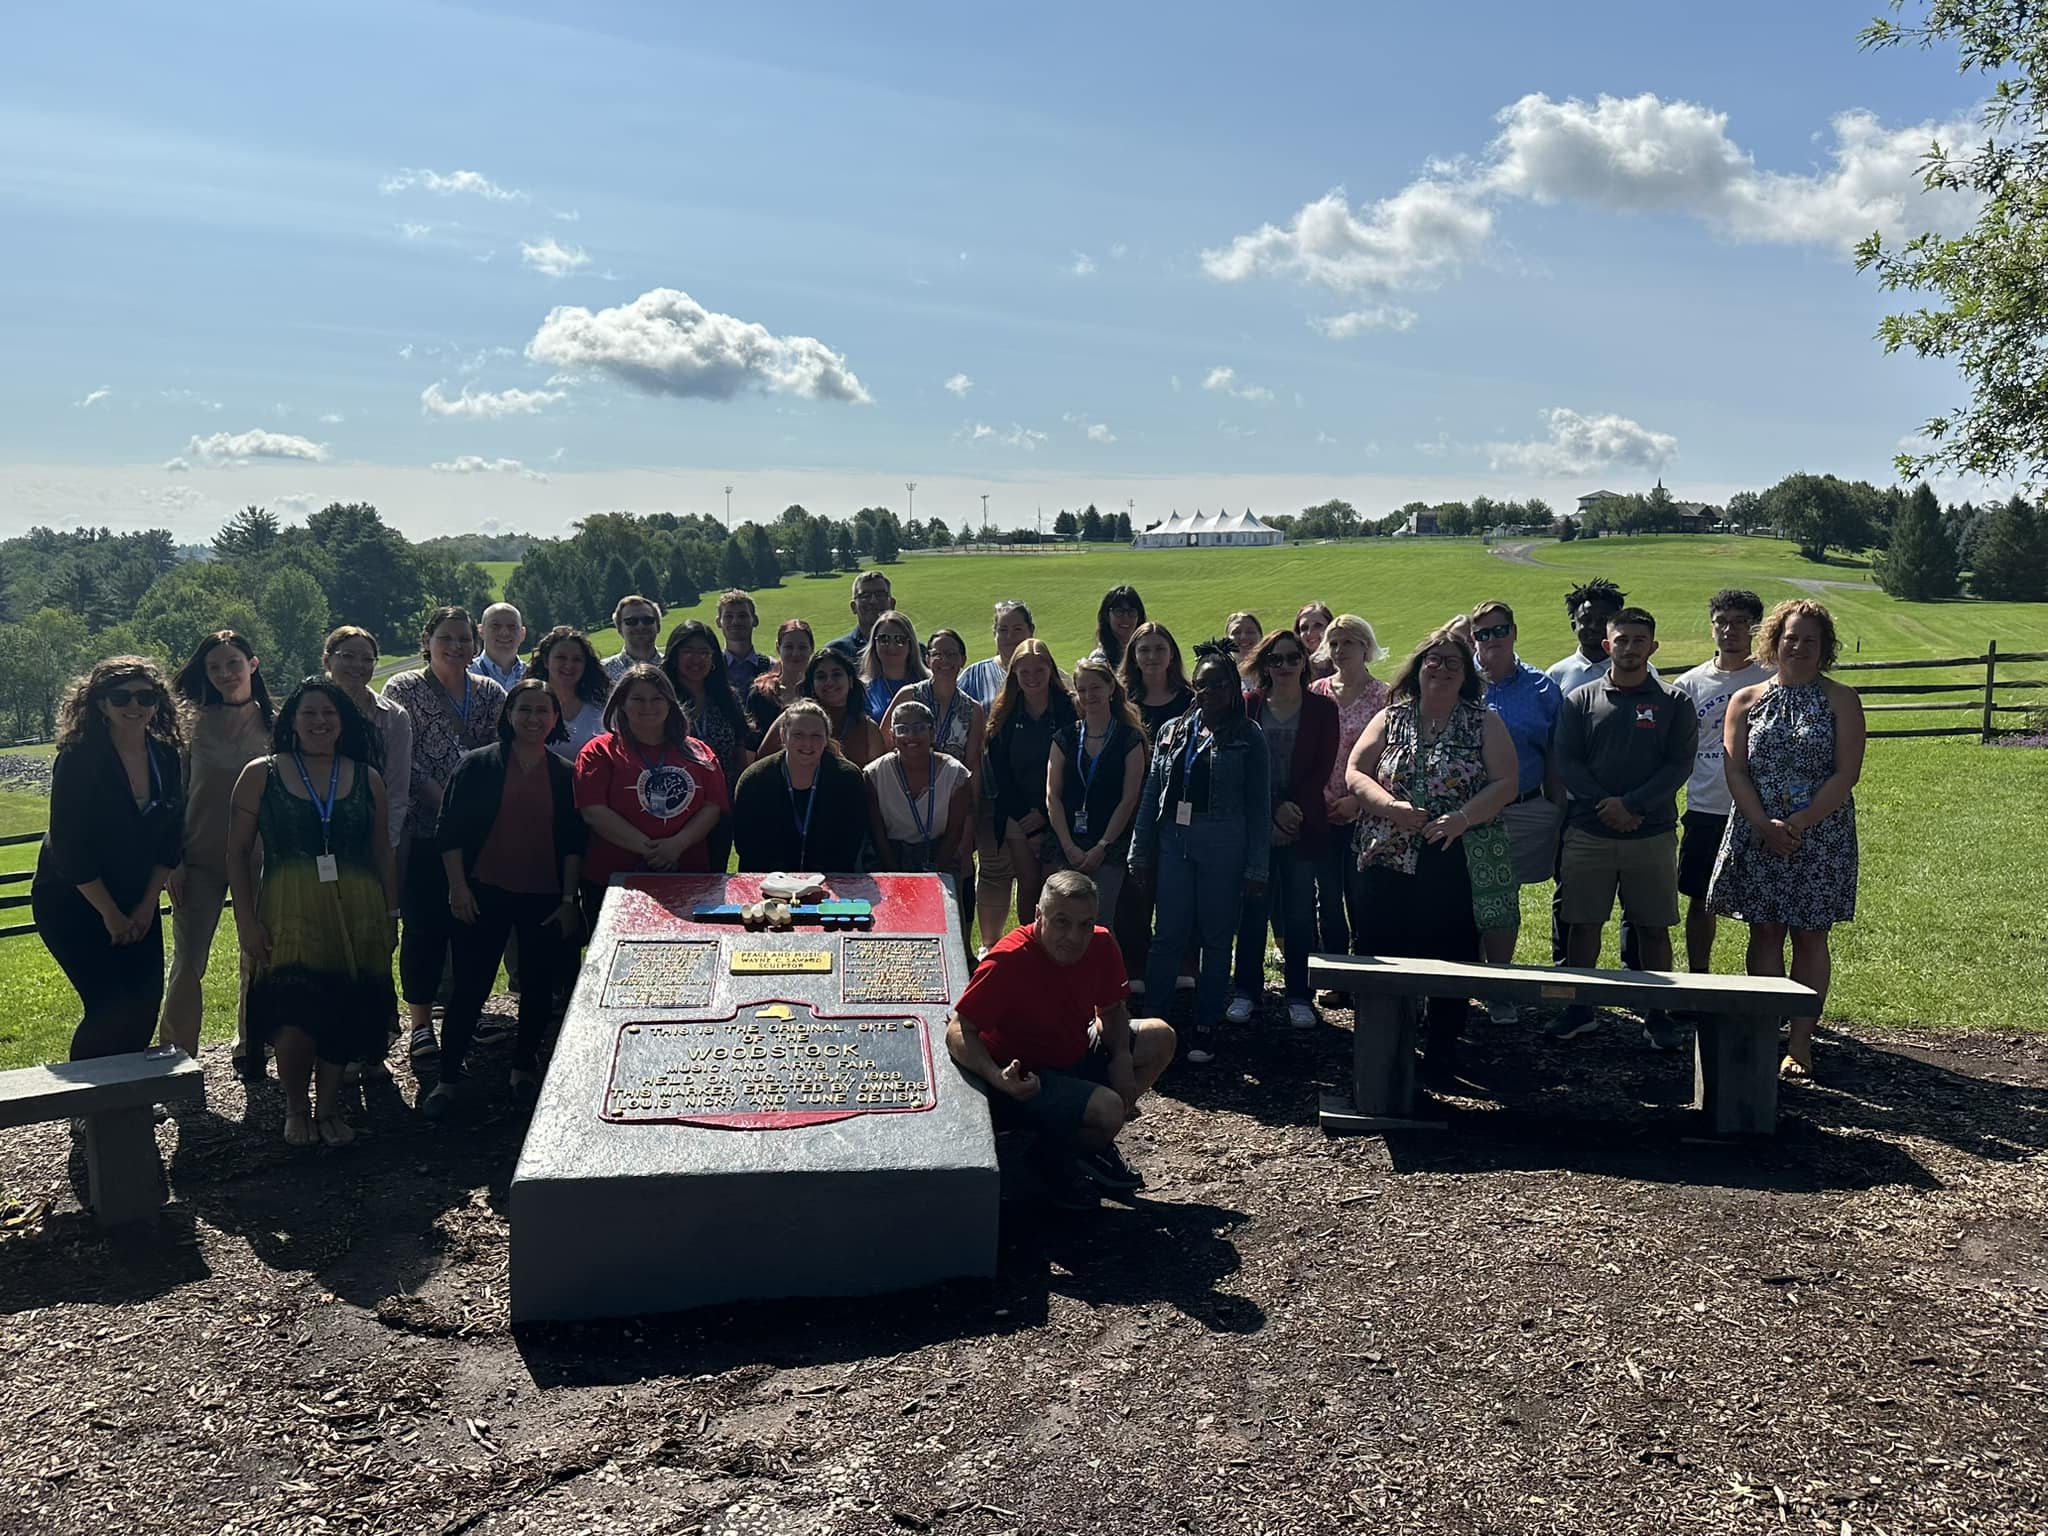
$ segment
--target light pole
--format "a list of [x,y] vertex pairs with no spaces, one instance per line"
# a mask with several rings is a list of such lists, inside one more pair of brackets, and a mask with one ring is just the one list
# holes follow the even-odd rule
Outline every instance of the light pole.
[[729,535],[731,530],[731,498],[734,488],[730,483],[724,486],[726,500],[726,516],[725,520],[728,533]]
[[983,510],[981,532],[985,543],[989,530],[987,504],[989,497],[988,493],[981,493],[981,499],[983,503]]
[[906,489],[909,499],[906,522],[914,520],[914,495],[916,488],[916,481],[906,481]]

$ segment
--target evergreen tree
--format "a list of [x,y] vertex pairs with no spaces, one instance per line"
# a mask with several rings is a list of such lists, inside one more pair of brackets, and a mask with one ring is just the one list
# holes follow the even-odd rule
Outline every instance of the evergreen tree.
[[939,519],[934,519],[927,527],[927,544],[929,548],[936,549],[950,548],[954,541],[953,536],[945,523]]
[[615,554],[604,564],[603,583],[609,597],[608,607],[638,590],[634,585],[631,567],[622,555]]
[[892,517],[886,516],[877,520],[874,533],[874,553],[878,564],[895,564],[900,556],[896,520]]
[[728,538],[721,554],[720,581],[723,587],[749,588],[754,584],[754,573],[747,552],[743,547],[738,534]]
[[633,590],[649,596],[660,597],[664,583],[651,554],[643,554],[633,567]]
[[804,535],[802,563],[807,573],[818,576],[830,576],[834,567],[831,528],[825,518],[813,518],[809,522]]
[[741,533],[752,577],[752,581],[736,583],[754,590],[779,587],[781,583],[781,566],[774,541],[767,528],[757,524],[747,524]]
[[1987,599],[2034,602],[2048,601],[2048,548],[2035,510],[2022,497],[2016,496],[1991,515],[1977,543],[1970,585],[1973,593]]
[[1128,511],[1121,511],[1114,514],[1115,536],[1115,541],[1127,543],[1134,537],[1130,517]]
[[236,560],[253,558],[268,552],[276,542],[280,526],[277,518],[262,508],[251,505],[232,516],[211,542],[217,559]]
[[1885,591],[1905,601],[1930,601],[1954,596],[1958,588],[1955,549],[1941,526],[1939,502],[1930,487],[1923,481],[1893,519],[1888,549],[1876,559],[1876,578]]
[[670,542],[666,555],[666,573],[663,583],[663,598],[668,607],[681,608],[695,606],[701,598],[688,543],[683,537],[677,537]]
[[1094,505],[1090,504],[1083,512],[1079,521],[1080,539],[1085,542],[1099,542],[1103,536],[1101,515]]
[[1078,533],[1078,524],[1073,514],[1064,508],[1056,516],[1053,532],[1055,537],[1064,540],[1074,540]]

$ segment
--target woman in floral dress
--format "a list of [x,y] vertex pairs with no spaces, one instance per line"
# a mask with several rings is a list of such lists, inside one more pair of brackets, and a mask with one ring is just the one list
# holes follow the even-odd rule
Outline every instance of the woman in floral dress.
[[[1735,809],[1725,830],[1708,893],[1713,911],[1750,924],[1746,969],[1750,975],[1784,976],[1787,939],[1791,949],[1790,977],[1825,997],[1831,980],[1830,929],[1855,916],[1859,860],[1853,794],[1862,769],[1866,737],[1863,710],[1853,689],[1823,675],[1839,655],[1835,625],[1825,606],[1800,598],[1782,603],[1766,617],[1755,649],[1759,662],[1779,668],[1774,679],[1740,690],[1730,702],[1725,724],[1726,774]],[[1782,1071],[1790,1077],[1811,1075],[1814,1017],[1792,1018]]]

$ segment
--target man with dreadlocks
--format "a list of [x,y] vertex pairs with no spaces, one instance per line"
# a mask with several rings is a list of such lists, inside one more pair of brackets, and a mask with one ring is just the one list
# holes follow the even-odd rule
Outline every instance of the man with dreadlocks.
[[1626,594],[1611,581],[1597,577],[1568,591],[1565,598],[1566,613],[1577,637],[1577,649],[1550,667],[1546,673],[1567,699],[1576,688],[1607,673],[1611,661],[1606,650],[1607,621],[1626,605]]

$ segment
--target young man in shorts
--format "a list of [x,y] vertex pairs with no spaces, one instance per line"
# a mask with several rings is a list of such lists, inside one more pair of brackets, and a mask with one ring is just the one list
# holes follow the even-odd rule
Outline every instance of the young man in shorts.
[[1098,896],[1093,880],[1073,870],[1049,875],[1040,891],[1036,919],[1005,936],[978,966],[947,1025],[947,1046],[956,1064],[986,1085],[997,1124],[1034,1130],[1040,1167],[1052,1203],[1070,1209],[1093,1208],[1098,1198],[1082,1179],[1112,1190],[1133,1191],[1144,1183],[1118,1153],[1114,1140],[1175,1054],[1176,1034],[1163,1019],[1130,1019],[1127,981],[1120,951],[1108,930],[1097,923]]
[[[1672,959],[1671,930],[1679,920],[1676,875],[1677,792],[1692,773],[1698,734],[1698,716],[1690,698],[1653,676],[1648,663],[1656,645],[1654,617],[1632,606],[1615,612],[1608,625],[1609,670],[1566,696],[1552,749],[1569,798],[1560,858],[1560,911],[1568,930],[1568,965],[1588,968],[1598,964],[1601,933],[1619,893],[1624,915],[1635,930],[1642,969],[1669,971]],[[1577,1003],[1566,1008],[1543,1032],[1553,1039],[1566,1040],[1593,1027],[1592,1009]],[[1645,1036],[1657,1051],[1677,1049],[1678,1028],[1663,1010],[1652,1010],[1644,1019]]]
[[1693,700],[1698,715],[1698,746],[1693,773],[1687,783],[1677,875],[1677,891],[1686,898],[1685,933],[1689,969],[1696,973],[1710,973],[1717,920],[1707,901],[1709,882],[1733,805],[1725,776],[1724,726],[1729,704],[1736,691],[1771,678],[1776,670],[1758,662],[1751,650],[1753,632],[1763,615],[1763,604],[1755,592],[1728,588],[1711,596],[1708,606],[1716,657],[1676,678],[1674,686]]

